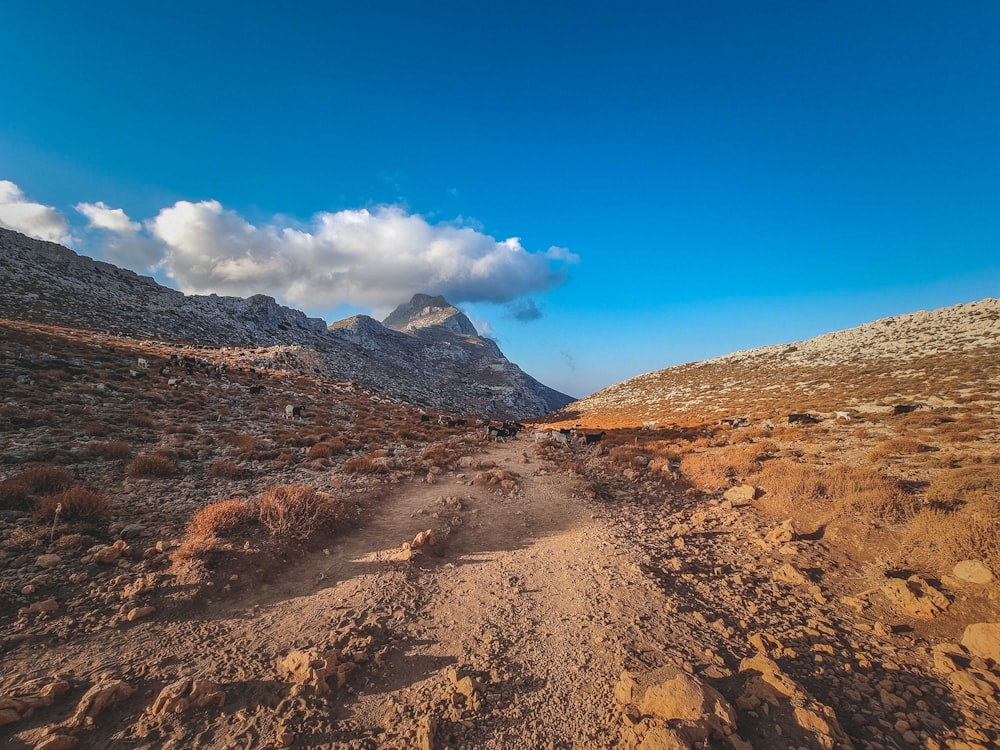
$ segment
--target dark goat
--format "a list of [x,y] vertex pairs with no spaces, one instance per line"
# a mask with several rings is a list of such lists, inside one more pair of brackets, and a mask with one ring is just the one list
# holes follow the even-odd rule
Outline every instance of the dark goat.
[[606,433],[603,431],[599,433],[583,433],[585,444],[594,444],[600,442]]
[[820,419],[812,415],[805,413],[793,413],[788,415],[787,419],[789,424],[799,423],[804,424],[816,424],[820,422]]
[[893,406],[893,416],[909,413],[924,407],[920,404],[914,404],[904,405],[901,404]]

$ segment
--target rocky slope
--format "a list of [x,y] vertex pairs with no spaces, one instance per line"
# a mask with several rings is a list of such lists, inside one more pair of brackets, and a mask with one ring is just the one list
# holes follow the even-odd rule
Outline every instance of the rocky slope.
[[0,283],[5,291],[0,300],[0,317],[66,325],[133,336],[243,347],[298,347],[315,352],[316,357],[305,357],[328,378],[358,382],[388,396],[420,405],[463,414],[521,418],[545,413],[566,404],[570,398],[537,382],[505,357],[493,341],[478,336],[470,320],[442,299],[418,295],[388,318],[389,327],[361,315],[332,325],[276,303],[273,298],[258,294],[248,298],[185,295],[132,272],[82,256],[57,244],[32,239],[10,230],[0,229]]
[[804,341],[749,350],[641,375],[606,388],[566,407],[567,419],[608,426],[639,426],[643,421],[667,421],[744,416],[754,420],[785,418],[788,412],[814,411],[832,417],[836,411],[880,414],[897,404],[920,403],[926,406],[953,407],[959,404],[978,404],[981,410],[1000,413],[1000,369],[1000,299],[989,299],[940,309],[892,317]]

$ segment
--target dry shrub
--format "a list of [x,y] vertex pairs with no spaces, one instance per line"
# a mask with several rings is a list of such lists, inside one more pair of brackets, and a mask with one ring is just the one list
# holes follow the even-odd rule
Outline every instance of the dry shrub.
[[348,458],[344,465],[344,472],[350,474],[369,474],[375,472],[375,459],[369,455],[359,455]]
[[762,462],[771,456],[776,450],[776,446],[768,441],[758,443],[742,444],[728,446],[713,452],[684,454],[680,462],[680,472],[691,485],[699,489],[713,491],[728,487],[736,479],[745,478],[761,469]]
[[888,522],[899,522],[911,517],[915,511],[915,501],[912,495],[904,493],[898,481],[883,474],[874,468],[839,464],[828,468],[823,474],[823,480],[828,498],[832,501],[836,510],[840,512]]
[[932,476],[926,491],[927,502],[934,508],[947,509],[965,503],[975,503],[997,498],[1000,494],[1000,467],[992,464],[939,471]]
[[429,447],[421,453],[421,459],[431,465],[446,469],[453,461],[455,456],[453,451],[445,444],[438,444]]
[[172,476],[177,472],[177,466],[175,460],[166,454],[158,453],[142,454],[131,461],[126,470],[129,476],[141,478],[164,478]]
[[238,480],[246,478],[248,472],[243,468],[234,462],[226,460],[220,460],[212,463],[209,468],[207,473],[209,477],[214,478],[232,480]]
[[336,507],[331,496],[319,492],[314,488],[307,485],[291,484],[271,487],[260,494],[257,499],[259,519],[273,537],[303,539],[337,519]]
[[0,509],[5,510],[23,510],[29,507],[32,493],[30,485],[18,478],[10,478],[0,482]]
[[334,455],[343,454],[346,450],[346,444],[341,438],[329,438],[313,445],[307,452],[308,459],[323,459],[332,457]]
[[982,560],[992,571],[1000,570],[1000,498],[994,496],[977,499],[953,511],[940,508],[929,507],[920,512],[909,525],[905,540],[905,546],[911,559],[916,562],[938,567],[943,571],[950,570],[956,562],[968,559]]
[[84,450],[86,456],[93,458],[101,458],[109,460],[115,460],[127,458],[131,453],[131,448],[128,443],[121,441],[111,441],[107,442],[99,442],[89,443]]
[[151,414],[133,414],[127,421],[127,425],[147,429],[155,429],[157,425],[156,419]]
[[95,420],[91,420],[83,423],[81,426],[82,431],[87,435],[93,437],[101,437],[106,435],[106,427],[101,421]]
[[762,487],[766,493],[762,505],[783,513],[792,513],[807,506],[880,521],[897,522],[912,516],[915,509],[914,497],[904,493],[898,481],[886,476],[874,468],[839,464],[822,471],[808,465],[783,461],[772,461],[765,464],[761,472],[751,478],[753,483]]
[[614,466],[621,468],[626,468],[636,465],[635,458],[640,457],[646,461],[639,460],[644,466],[648,463],[650,456],[650,452],[645,446],[627,445],[620,445],[611,449],[608,455],[609,462]]
[[27,468],[19,474],[17,478],[29,486],[32,494],[41,495],[53,494],[68,488],[74,481],[73,472],[63,467],[44,465],[40,465]]
[[83,485],[75,485],[60,493],[39,498],[35,503],[33,517],[37,522],[51,522],[55,517],[57,508],[61,505],[59,512],[59,519],[69,522],[94,522],[106,519],[110,516],[110,502],[105,494],[91,489]]
[[238,434],[226,438],[229,443],[241,451],[254,451],[260,448],[260,441],[256,436],[248,434]]
[[198,432],[198,427],[190,423],[182,423],[175,425],[170,425],[164,428],[164,433],[169,434],[196,435]]
[[917,439],[908,437],[887,439],[875,447],[869,454],[869,460],[874,461],[879,459],[902,455],[912,455],[929,449],[928,447]]
[[194,514],[187,527],[187,538],[207,539],[221,537],[228,535],[239,528],[253,522],[258,514],[254,505],[243,500],[237,499],[228,499],[209,504]]

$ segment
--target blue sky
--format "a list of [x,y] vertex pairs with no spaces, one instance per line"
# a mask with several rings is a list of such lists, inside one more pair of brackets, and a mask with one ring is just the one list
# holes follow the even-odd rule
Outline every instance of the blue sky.
[[0,33],[8,63],[0,82],[0,223],[62,240],[78,251],[155,275],[163,283],[192,292],[265,293],[329,321],[362,311],[380,316],[415,292],[444,293],[495,336],[508,357],[551,386],[578,397],[641,372],[752,347],[797,340],[891,315],[1000,295],[1000,4],[992,2],[912,2],[502,3],[267,3],[186,2],[2,3]]

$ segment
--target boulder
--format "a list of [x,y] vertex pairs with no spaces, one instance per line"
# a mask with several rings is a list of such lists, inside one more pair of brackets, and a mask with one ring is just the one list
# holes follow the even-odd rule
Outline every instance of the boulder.
[[147,711],[153,715],[176,714],[182,713],[192,707],[204,708],[210,705],[223,706],[225,699],[225,694],[216,682],[209,680],[186,678],[182,678],[163,688],[154,702]]
[[41,554],[36,560],[36,565],[42,568],[49,569],[58,565],[61,561],[61,557],[56,554]]
[[278,661],[277,668],[280,677],[295,682],[301,691],[311,691],[318,695],[323,695],[333,692],[327,680],[331,677],[336,677],[336,688],[343,687],[357,666],[354,662],[341,661],[342,652],[338,649],[324,651],[314,648],[313,649],[293,651],[283,659]]
[[734,507],[738,507],[748,505],[758,497],[758,489],[751,485],[740,485],[742,486],[733,487],[727,490],[724,494],[724,499],[730,501]]
[[1000,666],[1000,622],[996,623],[978,623],[967,626],[962,637],[961,644],[975,655],[985,659],[990,659]]
[[81,699],[73,716],[67,723],[71,726],[78,727],[89,726],[93,724],[96,717],[109,706],[127,699],[136,691],[125,682],[120,680],[113,680],[96,684],[87,691]]
[[898,578],[889,578],[883,585],[881,589],[884,595],[898,608],[904,612],[918,618],[927,619],[931,618],[950,607],[950,600],[943,594],[918,575],[913,575],[905,580]]
[[967,582],[977,584],[987,584],[994,580],[994,575],[990,569],[986,567],[982,561],[976,560],[965,560],[956,564],[953,569],[953,576]]
[[794,523],[790,518],[770,531],[765,537],[766,541],[772,544],[783,544],[788,542],[795,541],[798,537]]

